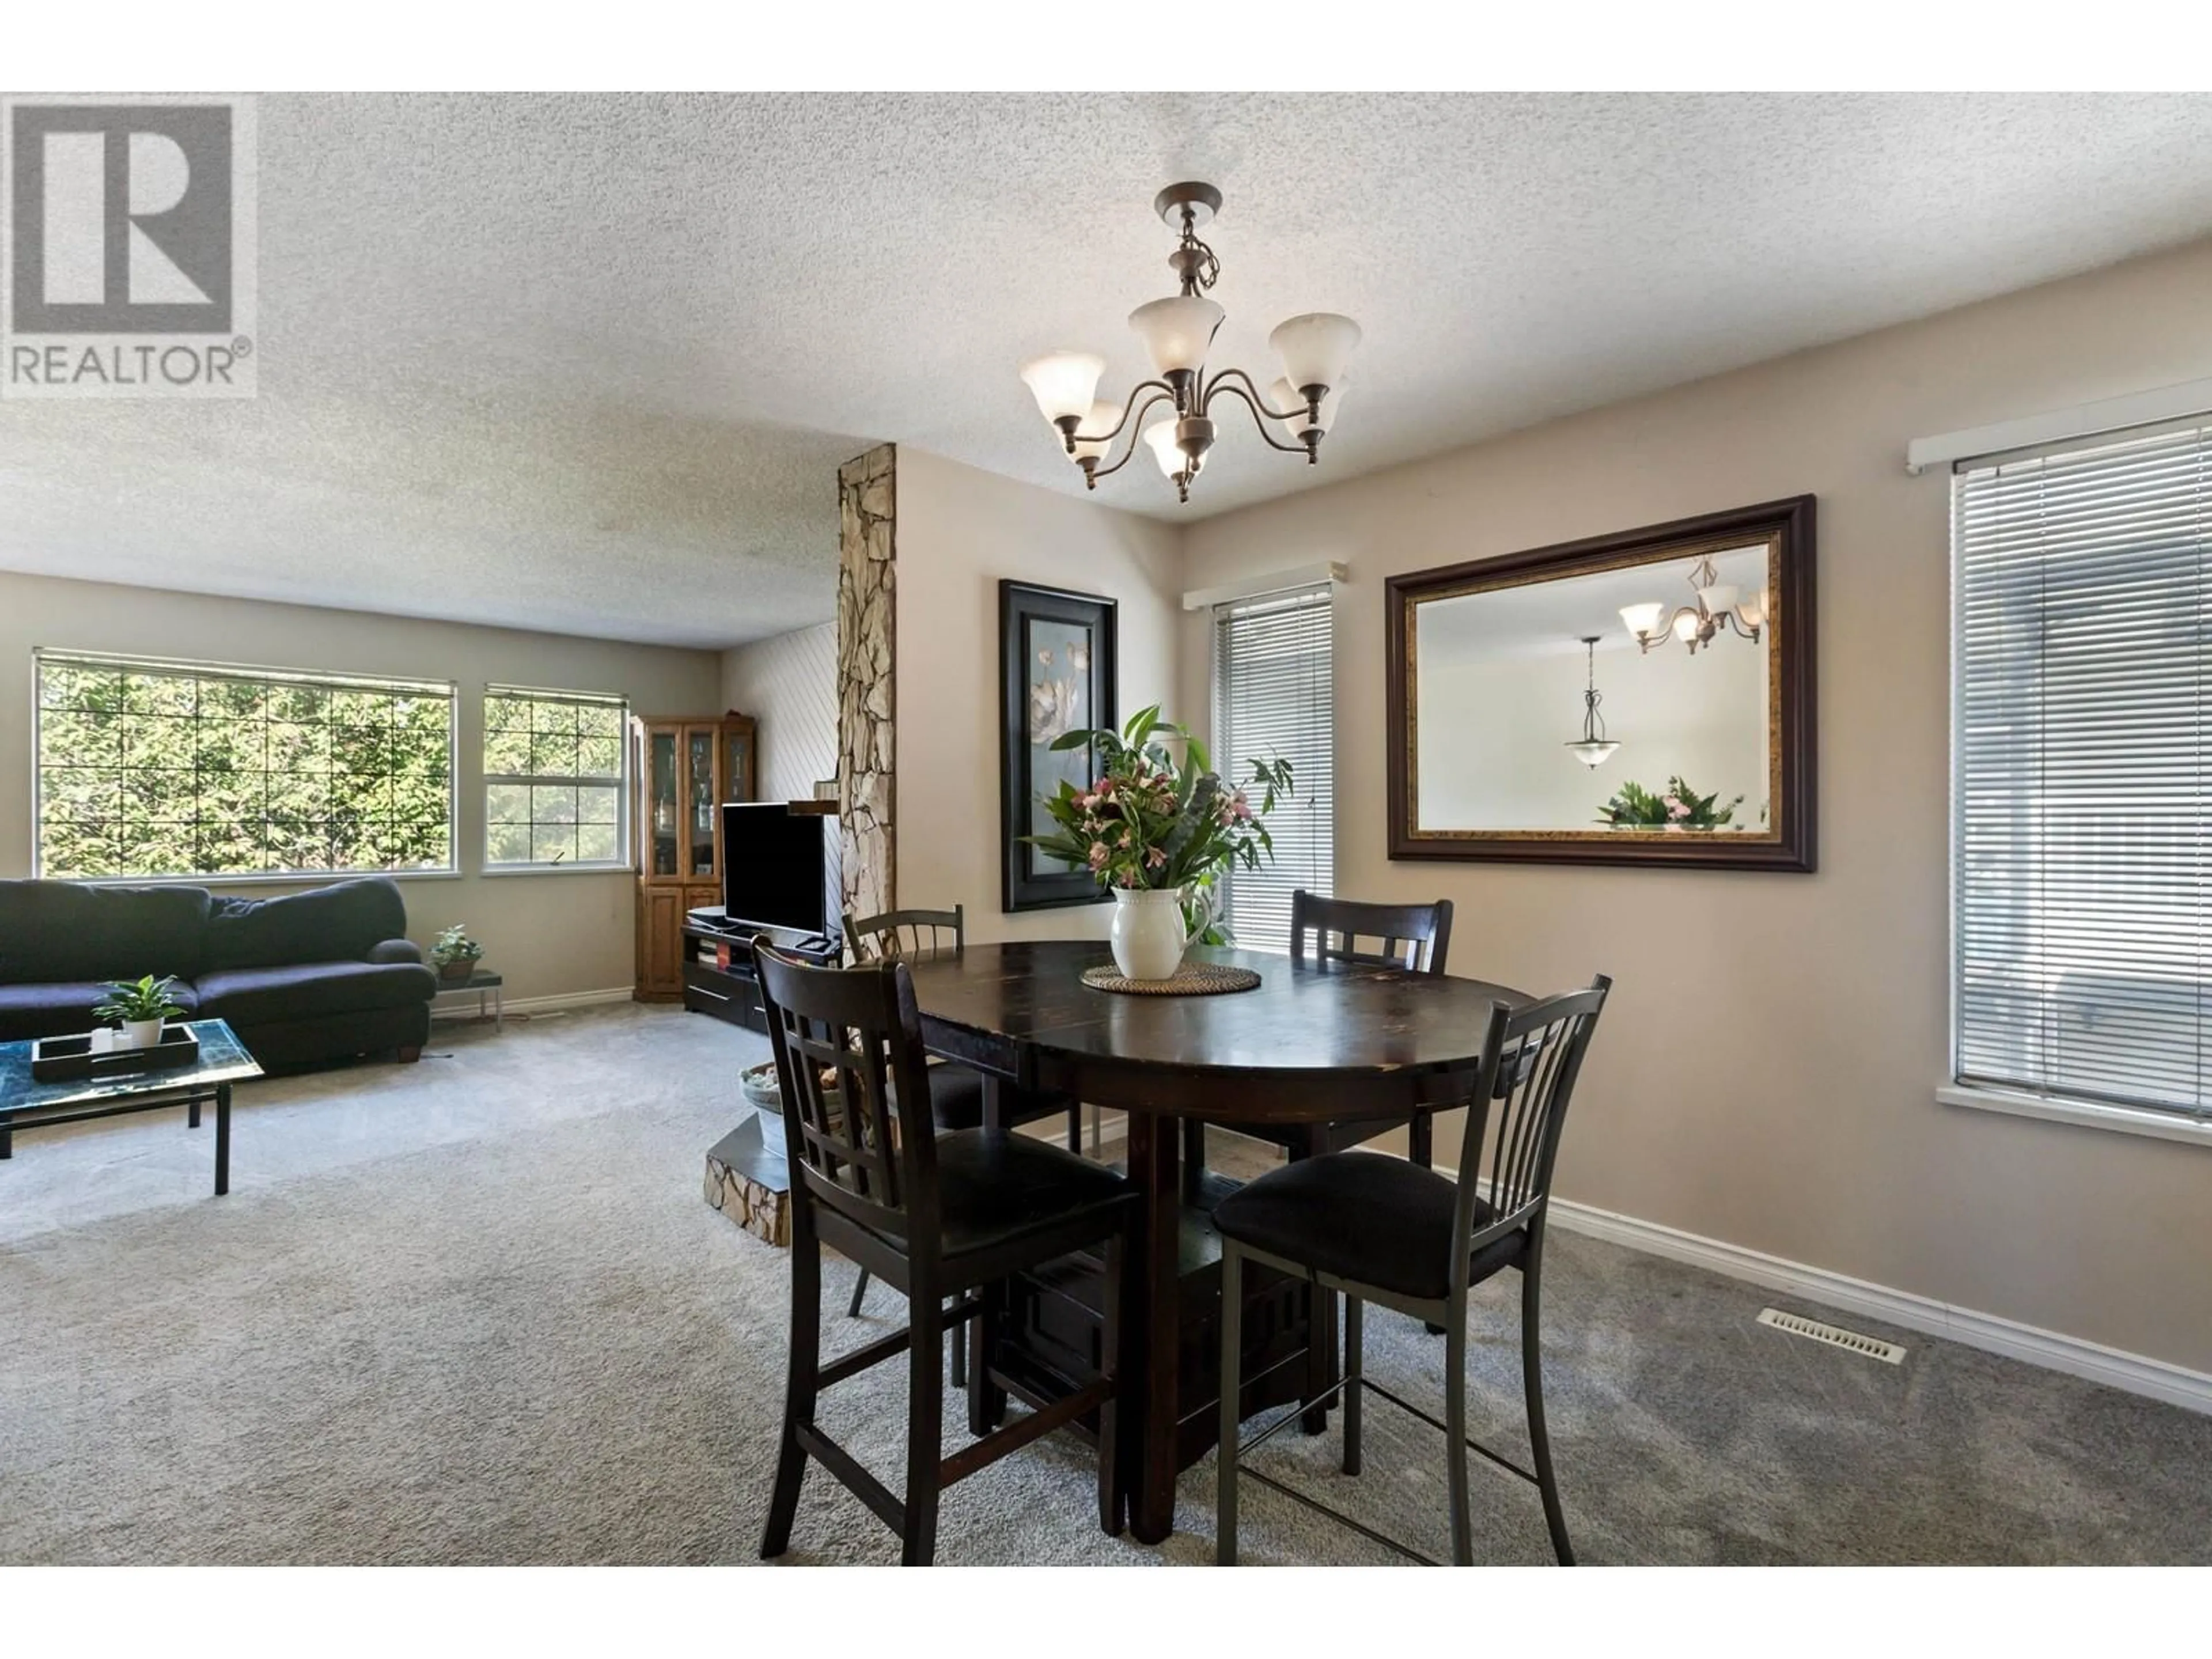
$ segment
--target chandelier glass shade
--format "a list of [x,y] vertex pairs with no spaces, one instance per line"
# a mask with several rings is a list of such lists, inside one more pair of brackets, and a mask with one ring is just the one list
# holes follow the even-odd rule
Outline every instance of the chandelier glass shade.
[[[1120,404],[1096,395],[1105,366],[1095,353],[1054,351],[1024,363],[1020,374],[1071,459],[1083,470],[1088,489],[1127,465],[1141,441],[1150,447],[1183,501],[1217,436],[1213,408],[1224,395],[1245,404],[1261,436],[1270,447],[1317,463],[1321,441],[1334,422],[1346,365],[1362,335],[1357,323],[1337,313],[1311,313],[1291,318],[1274,328],[1269,341],[1284,369],[1263,398],[1252,375],[1233,366],[1206,374],[1207,354],[1227,313],[1205,294],[1219,277],[1219,260],[1195,233],[1218,213],[1223,198],[1212,185],[1194,182],[1169,186],[1156,198],[1155,209],[1180,238],[1168,261],[1181,292],[1139,306],[1127,319],[1142,340],[1158,378],[1140,382]],[[1126,432],[1129,435],[1118,459],[1109,459]],[[1170,412],[1157,419],[1146,418],[1164,406]]]
[[1105,371],[1103,359],[1091,353],[1060,352],[1037,358],[1024,365],[1020,374],[1049,420],[1056,422],[1063,419],[1080,420],[1091,415],[1097,384]]
[[1721,583],[1710,554],[1702,557],[1686,579],[1693,589],[1694,603],[1670,610],[1662,601],[1646,602],[1620,608],[1623,623],[1644,653],[1666,642],[1670,635],[1694,654],[1701,646],[1710,646],[1723,630],[1731,627],[1747,640],[1756,644],[1771,613],[1765,591],[1745,602],[1738,585]]
[[1595,647],[1601,636],[1582,636],[1589,655],[1589,678],[1584,696],[1584,715],[1582,737],[1565,744],[1576,759],[1594,770],[1621,746],[1618,741],[1607,738],[1604,723],[1597,709],[1603,698],[1595,689],[1594,671]]

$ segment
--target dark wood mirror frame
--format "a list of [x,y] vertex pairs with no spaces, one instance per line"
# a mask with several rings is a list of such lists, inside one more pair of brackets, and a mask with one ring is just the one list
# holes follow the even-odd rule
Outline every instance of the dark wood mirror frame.
[[[1814,638],[1815,498],[1806,495],[1587,539],[1391,577],[1386,583],[1389,856],[1393,860],[1461,860],[1812,872],[1815,867],[1816,783]],[[1491,589],[1553,580],[1763,540],[1774,547],[1773,613],[1765,625],[1771,634],[1769,732],[1776,811],[1770,834],[1717,836],[1632,830],[1418,830],[1416,738],[1419,715],[1414,626],[1421,603]]]

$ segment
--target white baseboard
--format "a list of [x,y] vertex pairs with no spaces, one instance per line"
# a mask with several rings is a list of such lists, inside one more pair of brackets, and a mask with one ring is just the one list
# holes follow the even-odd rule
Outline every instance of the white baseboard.
[[1562,1228],[1846,1310],[2206,1413],[2212,1413],[2212,1375],[1976,1310],[1963,1308],[1599,1208],[1554,1198],[1552,1216]]
[[[524,1015],[631,1001],[634,994],[633,987],[623,987],[506,1000],[501,1012],[507,1015]],[[434,1018],[474,1019],[477,1017],[473,1005],[457,1004],[448,1007],[434,1009]],[[457,993],[466,988],[456,987]]]
[[[2207,1414],[2212,1414],[2212,1374],[1886,1286],[1571,1200],[1554,1198],[1550,1212],[1559,1227],[1839,1310],[1868,1316]],[[1123,1143],[1123,1122],[1109,1124],[1103,1144],[1110,1150]]]

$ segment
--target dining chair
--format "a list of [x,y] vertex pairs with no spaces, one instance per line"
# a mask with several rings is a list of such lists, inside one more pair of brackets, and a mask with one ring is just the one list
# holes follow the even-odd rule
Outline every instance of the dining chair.
[[[1396,968],[1407,971],[1438,975],[1445,973],[1454,907],[1448,898],[1425,904],[1394,905],[1319,896],[1300,888],[1291,895],[1291,957],[1296,964],[1315,960]],[[1408,1158],[1425,1168],[1432,1158],[1432,1114],[1424,1109],[1405,1116],[1334,1122],[1237,1126],[1237,1133],[1285,1147],[1292,1160],[1344,1151],[1400,1127],[1408,1129]],[[1184,1120],[1184,1166],[1188,1182],[1205,1168],[1205,1124],[1195,1119]]]
[[[848,951],[854,963],[899,960],[921,963],[964,949],[964,904],[948,910],[896,909],[857,921],[848,914],[842,920]],[[933,1117],[939,1131],[978,1128],[985,1123],[985,1078],[973,1069],[948,1061],[932,1060],[927,1073]],[[1006,1121],[1009,1127],[1056,1115],[1064,1108],[1058,1100],[1024,1096]],[[859,1318],[870,1278],[865,1267],[858,1277],[848,1308],[848,1317]],[[1068,1151],[1080,1152],[1080,1106],[1068,1106]],[[964,1350],[957,1342],[954,1346],[952,1382],[957,1388],[964,1382]]]
[[[1127,1498],[1117,1462],[1116,1426],[1124,1386],[1120,1357],[1122,1286],[1138,1233],[1136,1190],[1113,1170],[1032,1138],[976,1127],[939,1135],[929,1113],[926,1057],[908,969],[897,959],[848,969],[817,968],[756,939],[752,952],[779,1074],[792,1168],[792,1326],[784,1419],[762,1556],[774,1559],[787,1550],[808,1459],[817,1462],[901,1536],[903,1565],[931,1563],[942,1490],[1044,1434],[1097,1412],[1099,1523],[1109,1534],[1121,1530]],[[1103,1247],[1106,1277],[1097,1371],[1061,1399],[944,1456],[941,1333],[977,1316],[979,1292],[1067,1254]],[[821,1392],[903,1352],[909,1366],[904,1493],[897,1497],[820,1426],[816,1413]],[[906,1294],[908,1327],[825,1364],[821,1358],[820,1287],[823,1246],[831,1246]]]
[[[1553,1550],[1561,1565],[1574,1564],[1544,1417],[1539,1328],[1540,1279],[1553,1165],[1569,1100],[1612,981],[1600,975],[1588,989],[1553,997],[1514,1014],[1493,1003],[1455,1181],[1397,1158],[1360,1152],[1334,1153],[1285,1164],[1222,1200],[1212,1216],[1223,1248],[1217,1560],[1237,1561],[1239,1461],[1301,1413],[1295,1407],[1240,1449],[1241,1391],[1259,1377],[1240,1379],[1242,1265],[1255,1260],[1346,1297],[1343,1372],[1327,1392],[1343,1396],[1343,1473],[1361,1472],[1361,1394],[1376,1394],[1445,1432],[1453,1561],[1473,1564],[1468,1451],[1537,1486]],[[1533,1471],[1469,1439],[1465,1430],[1468,1291],[1509,1267],[1521,1272],[1522,1359]],[[1442,1421],[1366,1377],[1363,1353],[1363,1309],[1370,1301],[1445,1328],[1445,1416]],[[1419,1562],[1430,1559],[1259,1471],[1242,1473]]]
[[[1439,976],[1445,972],[1454,912],[1451,900],[1397,905],[1322,896],[1298,888],[1291,898],[1291,956],[1294,964],[1312,960],[1389,968]],[[1432,1112],[1422,1109],[1404,1115],[1313,1123],[1237,1126],[1237,1133],[1284,1147],[1291,1161],[1348,1150],[1395,1129],[1407,1129],[1408,1160],[1424,1169],[1432,1164]],[[1316,1292],[1314,1316],[1315,1393],[1332,1383],[1338,1323],[1335,1297]],[[1185,1118],[1183,1171],[1186,1202],[1198,1205],[1206,1164],[1205,1123]],[[1327,1409],[1317,1406],[1303,1414],[1304,1431],[1316,1436],[1327,1431]]]

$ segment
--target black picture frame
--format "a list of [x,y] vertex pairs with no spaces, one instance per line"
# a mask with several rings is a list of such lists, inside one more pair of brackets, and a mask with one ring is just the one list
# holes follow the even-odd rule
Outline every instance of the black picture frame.
[[[1088,655],[1072,696],[1063,674],[1059,710],[1047,712],[1046,723],[1052,730],[1109,727],[1117,726],[1117,605],[1113,599],[1006,580],[999,582],[1000,679],[1002,909],[1015,912],[1103,902],[1109,896],[1088,870],[1063,870],[1020,838],[1038,831],[1030,811],[1046,751],[1043,744],[1032,741],[1031,709],[1036,652],[1032,641],[1042,628],[1064,641],[1069,630],[1081,631],[1089,641]],[[1097,758],[1093,750],[1067,751],[1080,770],[1078,783],[1096,781]]]

